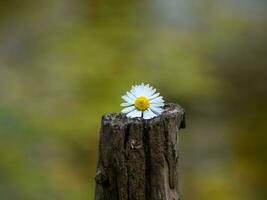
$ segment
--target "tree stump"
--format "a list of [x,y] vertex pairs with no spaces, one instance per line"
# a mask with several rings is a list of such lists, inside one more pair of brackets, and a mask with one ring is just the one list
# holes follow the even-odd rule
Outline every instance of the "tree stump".
[[171,103],[164,106],[164,112],[159,116],[149,120],[145,120],[141,118],[128,118],[123,114],[112,113],[102,117],[102,122],[100,134],[99,157],[95,181],[96,181],[95,200],[179,200],[178,187],[178,170],[177,172],[179,153],[179,147],[178,143],[179,139],[178,130],[185,127],[185,112],[180,106]]

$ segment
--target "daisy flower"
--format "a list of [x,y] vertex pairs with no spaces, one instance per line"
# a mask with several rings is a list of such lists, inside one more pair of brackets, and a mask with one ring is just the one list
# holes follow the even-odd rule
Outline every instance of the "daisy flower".
[[149,86],[149,84],[146,85],[145,86],[143,82],[142,84],[132,86],[131,90],[125,93],[127,94],[121,97],[125,102],[120,105],[123,107],[125,107],[121,112],[126,114],[127,117],[133,118],[138,117],[142,117],[145,119],[150,119],[159,115],[163,112],[164,101],[162,96],[160,96],[160,93],[156,93],[156,89],[152,88],[154,87]]

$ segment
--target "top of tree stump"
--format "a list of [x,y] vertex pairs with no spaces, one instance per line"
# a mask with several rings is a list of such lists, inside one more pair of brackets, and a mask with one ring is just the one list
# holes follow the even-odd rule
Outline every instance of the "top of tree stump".
[[130,118],[126,117],[126,115],[122,113],[111,113],[103,116],[102,119],[102,124],[105,125],[110,124],[108,125],[117,126],[121,126],[129,124],[141,123],[146,124],[152,125],[157,123],[158,122],[164,120],[162,119],[167,120],[171,118],[179,118],[181,121],[179,129],[185,128],[186,127],[185,118],[185,112],[183,108],[179,105],[172,103],[166,103],[164,107],[164,110],[162,114],[158,116],[148,120],[141,118]]

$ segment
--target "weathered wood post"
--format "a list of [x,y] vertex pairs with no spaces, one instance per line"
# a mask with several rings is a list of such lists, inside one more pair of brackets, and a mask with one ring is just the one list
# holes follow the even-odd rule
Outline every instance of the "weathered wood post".
[[178,173],[177,169],[179,154],[179,147],[178,143],[179,139],[178,130],[185,127],[185,114],[183,109],[179,106],[175,104],[167,104],[164,108],[164,112],[158,117],[148,120],[137,118],[131,119],[122,114],[118,114],[114,113],[103,116],[100,134],[99,157],[95,181],[96,181],[95,200],[179,200],[178,185]]

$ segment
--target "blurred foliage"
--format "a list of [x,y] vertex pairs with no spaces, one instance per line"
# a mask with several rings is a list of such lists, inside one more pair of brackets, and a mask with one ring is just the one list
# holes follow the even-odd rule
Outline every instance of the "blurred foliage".
[[3,200],[92,199],[94,192],[94,179],[97,157],[98,135],[101,115],[111,112],[120,112],[120,96],[133,84],[142,82],[149,83],[157,88],[167,101],[177,102],[187,109],[188,130],[181,132],[180,187],[182,199],[196,199],[261,200],[266,199],[266,170],[267,120],[267,69],[266,2],[261,0],[252,1],[246,0],[206,1],[129,1],[115,0],[111,1],[61,0],[55,1],[11,0],[0,3],[0,168],[0,196]]

